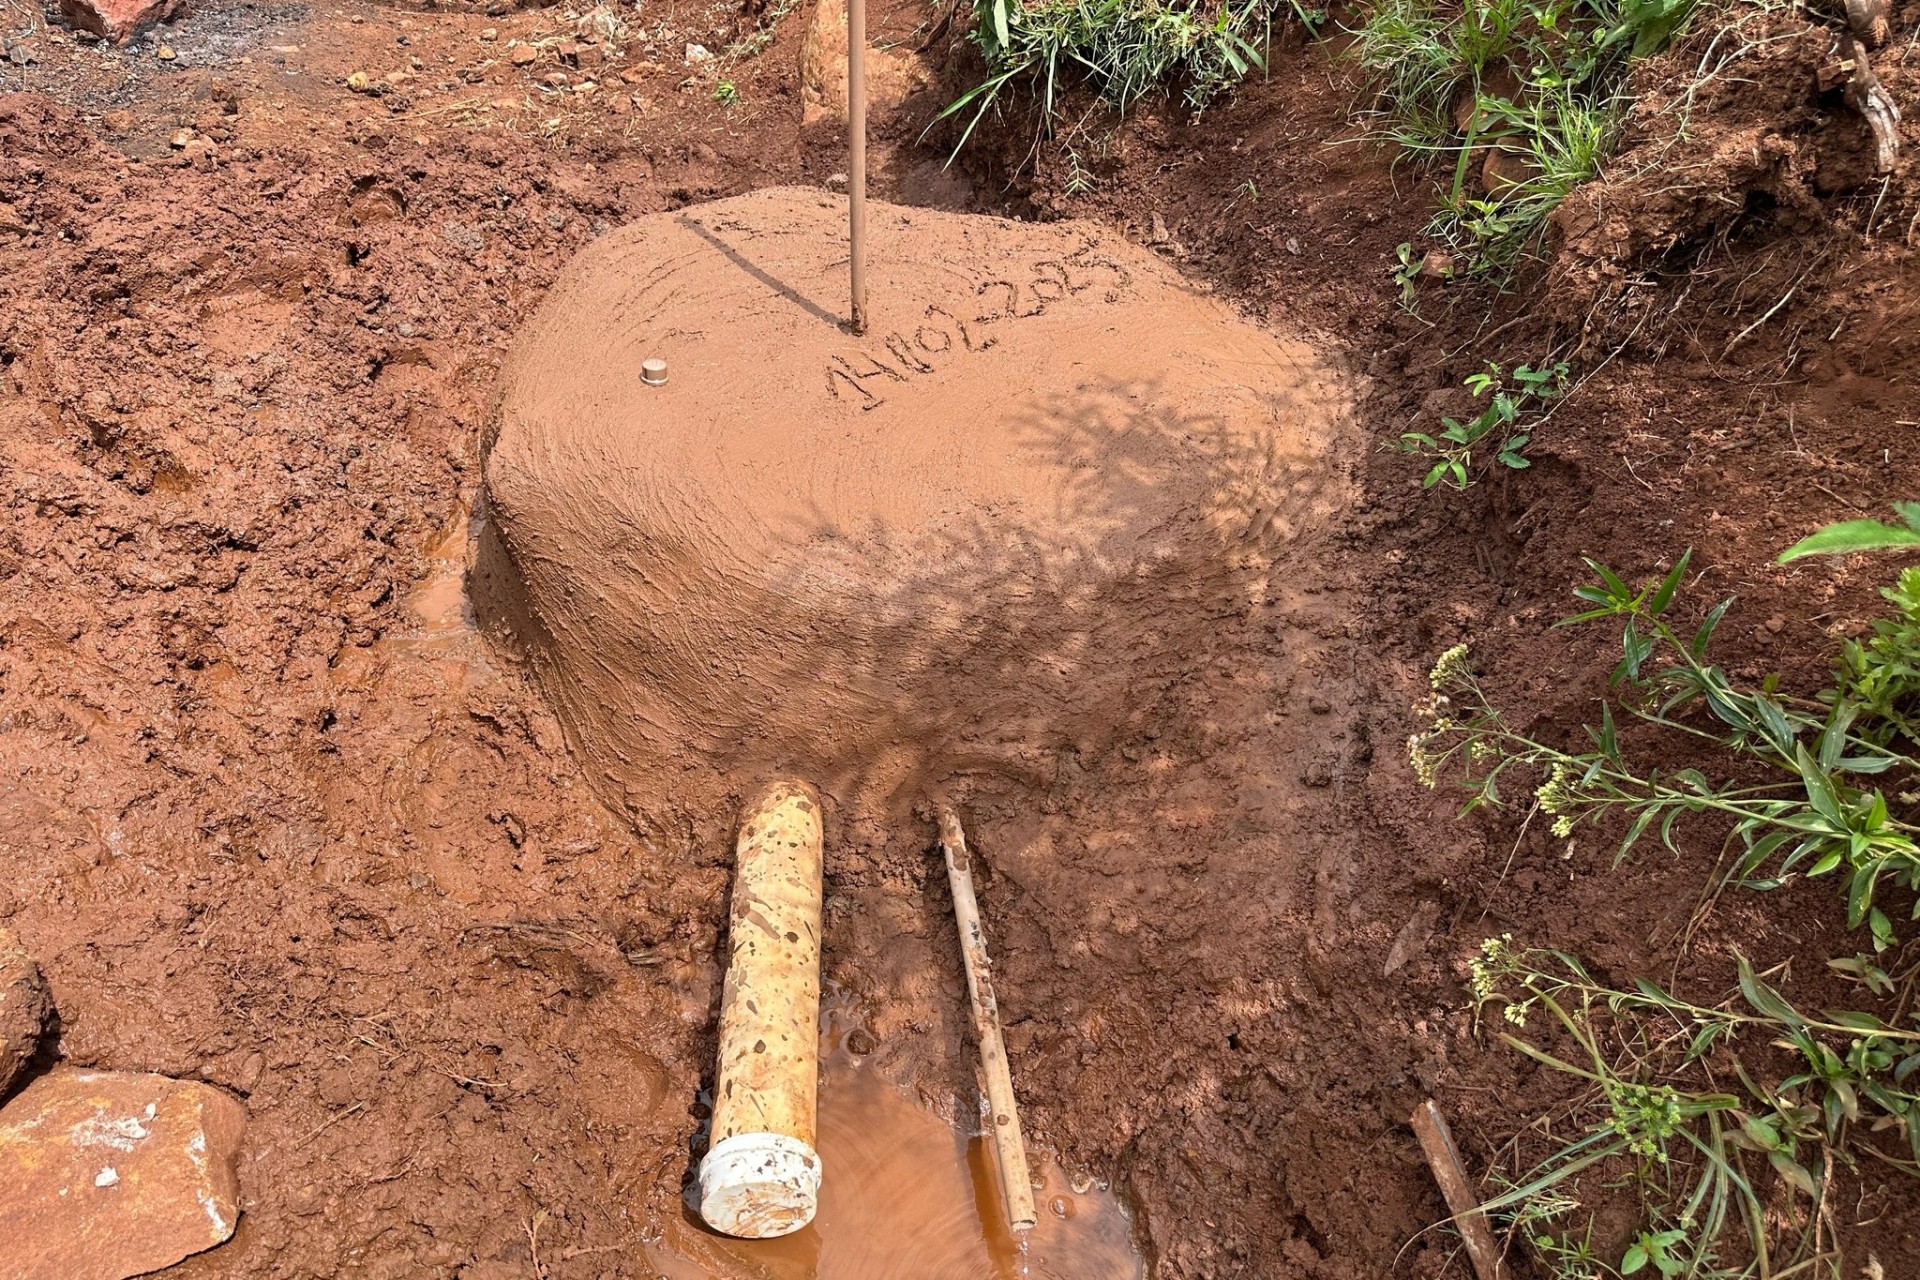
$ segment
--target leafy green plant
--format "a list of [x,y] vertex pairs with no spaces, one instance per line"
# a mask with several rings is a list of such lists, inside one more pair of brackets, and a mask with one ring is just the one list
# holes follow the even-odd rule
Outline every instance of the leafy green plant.
[[1903,521],[1903,526],[1893,526],[1874,519],[1859,519],[1830,524],[1780,553],[1778,562],[1784,564],[1803,557],[1818,554],[1841,554],[1920,546],[1920,502],[1894,503],[1894,509]]
[[[1574,1111],[1585,1127],[1581,1136],[1499,1178],[1504,1190],[1481,1206],[1502,1219],[1560,1277],[1630,1276],[1649,1267],[1659,1276],[1784,1276],[1824,1263],[1837,1276],[1838,1259],[1822,1251],[1815,1231],[1833,1163],[1850,1164],[1863,1154],[1911,1174],[1920,1174],[1920,1095],[1907,1085],[1920,1065],[1920,1031],[1894,1026],[1863,1010],[1804,1013],[1739,955],[1737,990],[1710,1006],[1684,1000],[1643,979],[1621,990],[1602,984],[1574,957],[1562,951],[1518,948],[1510,935],[1488,939],[1470,965],[1476,1008],[1498,1007],[1504,1023],[1523,1029],[1540,1010],[1578,1053],[1564,1056],[1507,1030],[1499,1038],[1523,1055],[1593,1086]],[[1591,1214],[1581,1238],[1558,1225],[1581,1209],[1579,1195],[1592,1180],[1638,1192],[1645,1221],[1612,1268],[1593,1249]],[[1756,1048],[1793,1053],[1803,1068],[1767,1083],[1745,1064]],[[1769,1173],[1797,1196],[1783,1215],[1760,1179]],[[1741,1082],[1744,1096],[1693,1083],[1728,1071]],[[1904,1151],[1888,1151],[1881,1140],[1888,1133],[1903,1140]]]
[[[1727,841],[1736,848],[1724,881],[1756,889],[1775,888],[1797,875],[1815,877],[1843,873],[1849,926],[1868,925],[1877,951],[1891,944],[1895,930],[1877,899],[1889,885],[1920,890],[1920,827],[1894,810],[1911,808],[1906,786],[1920,766],[1879,718],[1844,688],[1829,689],[1817,700],[1783,696],[1771,679],[1757,688],[1739,686],[1706,656],[1713,633],[1733,601],[1722,601],[1688,635],[1676,630],[1671,613],[1691,559],[1688,553],[1663,577],[1635,592],[1604,565],[1588,560],[1599,581],[1575,589],[1589,608],[1561,625],[1607,620],[1620,622],[1622,657],[1611,677],[1630,721],[1710,745],[1715,756],[1757,762],[1762,781],[1714,781],[1698,766],[1663,772],[1629,763],[1612,702],[1602,701],[1600,726],[1588,728],[1589,749],[1570,750],[1537,740],[1513,727],[1484,694],[1463,644],[1444,653],[1431,674],[1431,696],[1420,709],[1428,724],[1409,743],[1421,781],[1434,786],[1443,770],[1457,769],[1470,797],[1464,809],[1502,804],[1501,784],[1515,769],[1537,780],[1532,796],[1559,836],[1570,837],[1581,823],[1624,822],[1620,857],[1651,831],[1676,852],[1674,829],[1681,818],[1716,816],[1730,824]],[[1878,777],[1900,784],[1882,789]]]
[[1325,25],[1329,18],[1328,10],[1323,7],[1307,8],[1298,0],[1289,0],[1289,5],[1295,15],[1316,40],[1325,39]]
[[[1897,736],[1920,744],[1920,567],[1910,567],[1881,595],[1895,606],[1894,616],[1875,622],[1872,636],[1864,642],[1848,639],[1835,669],[1839,695],[1860,706],[1868,716],[1874,738],[1884,744]],[[1920,547],[1920,503],[1908,502],[1893,504],[1904,525],[1893,526],[1870,518],[1833,523],[1784,550],[1777,559],[1782,564],[1816,554],[1838,555]]]
[[1876,621],[1870,638],[1864,642],[1846,639],[1835,671],[1839,696],[1863,708],[1864,733],[1883,746],[1901,737],[1909,743],[1920,743],[1920,566],[1904,569],[1893,587],[1884,588],[1881,594],[1896,607],[1893,616]]
[[1401,290],[1400,306],[1411,313],[1416,310],[1417,296],[1417,282],[1423,270],[1424,259],[1415,254],[1411,242],[1403,242],[1396,247],[1396,264],[1391,270],[1392,278]]
[[1632,1275],[1651,1263],[1662,1277],[1680,1276],[1689,1268],[1689,1261],[1681,1251],[1688,1234],[1685,1228],[1654,1232],[1642,1231],[1623,1256],[1620,1272],[1622,1276]]
[[713,100],[725,107],[731,108],[738,103],[740,94],[735,83],[729,80],[721,80],[716,85],[712,93]]
[[1472,271],[1506,268],[1530,251],[1551,213],[1575,188],[1595,177],[1614,144],[1625,103],[1615,98],[1596,100],[1563,83],[1539,84],[1518,100],[1481,94],[1475,108],[1479,145],[1503,153],[1513,174],[1496,180],[1484,195],[1472,195],[1466,183],[1467,172],[1458,170],[1427,232],[1464,250]]
[[[1695,0],[1386,0],[1370,9],[1349,51],[1374,83],[1375,137],[1396,143],[1405,153],[1444,166],[1440,210],[1429,229],[1461,252],[1468,275],[1506,267],[1532,248],[1553,209],[1577,186],[1595,176],[1614,145],[1629,101],[1625,91],[1629,65],[1663,47],[1690,15]],[[1473,189],[1473,168],[1488,165],[1489,156],[1503,162],[1482,193]]]
[[1491,437],[1495,461],[1511,469],[1524,469],[1531,465],[1522,452],[1532,437],[1514,429],[1524,407],[1557,398],[1564,390],[1569,367],[1563,362],[1537,369],[1525,364],[1510,371],[1514,386],[1508,388],[1502,366],[1489,362],[1484,371],[1466,378],[1465,385],[1475,399],[1492,392],[1484,410],[1466,421],[1444,416],[1439,436],[1421,432],[1403,433],[1398,448],[1434,458],[1421,487],[1430,489],[1441,482],[1460,491],[1472,484],[1473,449]]
[[972,112],[955,150],[964,145],[985,114],[1011,85],[1036,83],[1044,126],[1055,114],[1057,101],[1069,76],[1089,82],[1112,107],[1122,110],[1175,78],[1184,79],[1186,104],[1197,109],[1252,71],[1264,70],[1271,11],[1261,0],[1249,0],[1236,7],[1232,0],[1199,0],[1187,5],[1163,0],[976,0],[971,37],[984,54],[989,75],[946,107],[935,120]]

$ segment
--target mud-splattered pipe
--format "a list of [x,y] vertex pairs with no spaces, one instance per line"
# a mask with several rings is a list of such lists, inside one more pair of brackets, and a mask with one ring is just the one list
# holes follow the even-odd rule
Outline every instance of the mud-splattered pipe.
[[957,814],[948,806],[941,804],[938,815],[940,839],[954,901],[975,1032],[979,1044],[989,1106],[989,1119],[1010,1225],[1017,1232],[1034,1227],[1036,1214],[1024,1144],[999,1017],[965,836]]
[[729,962],[722,995],[719,1063],[715,1086],[711,1147],[699,1172],[701,1214],[710,1226],[729,1235],[748,1238],[779,1237],[807,1226],[816,1210],[823,1167],[815,1149],[818,1072],[819,950],[822,892],[822,831],[818,798],[806,784],[783,780],[766,787],[744,811],[739,826],[729,928]]

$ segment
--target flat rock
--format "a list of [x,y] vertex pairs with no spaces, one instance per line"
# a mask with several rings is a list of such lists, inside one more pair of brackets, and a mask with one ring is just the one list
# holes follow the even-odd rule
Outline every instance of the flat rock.
[[[0,1097],[4,1097],[29,1067],[36,1052],[52,1007],[48,989],[36,964],[9,930],[0,927]],[[0,230],[4,230],[6,207],[0,205]]]
[[173,16],[181,9],[182,0],[60,0],[60,12],[74,27],[97,34],[117,44],[124,43],[145,27]]
[[118,1280],[156,1270],[226,1241],[232,1234],[239,1214],[236,1164],[246,1120],[245,1106],[221,1089],[153,1074],[106,1072],[61,1068],[33,1082],[0,1111],[0,1239],[5,1241],[6,1280]]

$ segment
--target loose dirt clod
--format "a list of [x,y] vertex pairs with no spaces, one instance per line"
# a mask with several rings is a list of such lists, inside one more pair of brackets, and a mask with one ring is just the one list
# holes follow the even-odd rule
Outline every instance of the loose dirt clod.
[[[1130,674],[1142,659],[1190,644],[1214,608],[1241,602],[1319,493],[1313,461],[1341,410],[1336,384],[1305,345],[1243,325],[1143,252],[1087,227],[1029,225],[882,206],[874,208],[872,334],[857,340],[842,330],[844,204],[813,190],[780,189],[640,221],[597,241],[568,269],[508,363],[486,471],[496,536],[477,590],[480,611],[527,642],[580,755],[609,796],[645,810],[658,800],[667,759],[694,754],[727,768],[816,778],[843,803],[913,794],[961,765],[1023,768],[1065,743],[1107,736],[1128,712]],[[675,371],[669,386],[642,385],[641,363],[658,355]]]
[[0,1097],[4,1097],[30,1066],[52,1009],[50,994],[37,965],[10,930],[0,927]]

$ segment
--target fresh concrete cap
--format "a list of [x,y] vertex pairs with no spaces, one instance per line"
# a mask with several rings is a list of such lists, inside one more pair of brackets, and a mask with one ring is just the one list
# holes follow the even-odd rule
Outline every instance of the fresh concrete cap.
[[746,1133],[727,1138],[708,1151],[699,1172],[701,1215],[713,1229],[735,1237],[755,1239],[785,1236],[810,1224],[817,1210],[822,1161],[810,1145],[787,1135],[775,1133]]

